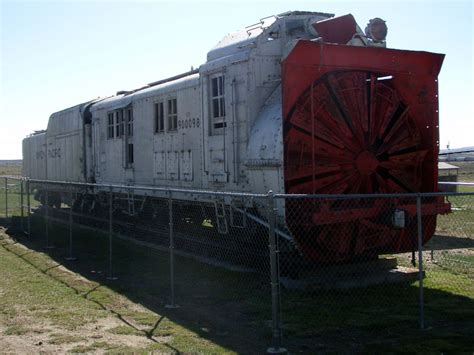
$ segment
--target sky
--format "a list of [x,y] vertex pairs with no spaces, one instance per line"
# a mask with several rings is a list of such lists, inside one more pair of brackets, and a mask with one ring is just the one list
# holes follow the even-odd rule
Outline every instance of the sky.
[[388,25],[387,48],[422,50],[447,54],[439,78],[440,132],[440,148],[474,146],[473,43],[473,6],[471,0],[457,1],[320,1],[303,2],[293,1],[225,1],[203,2],[175,1],[171,2],[155,1],[43,1],[0,0],[0,36],[1,40],[0,59],[0,159],[21,159],[21,140],[35,130],[46,129],[48,119],[51,113],[99,97],[109,96],[120,90],[131,89],[196,68],[205,62],[207,52],[226,34],[258,22],[260,18],[292,10],[328,12],[338,15],[352,13],[362,29],[372,17],[381,17]]

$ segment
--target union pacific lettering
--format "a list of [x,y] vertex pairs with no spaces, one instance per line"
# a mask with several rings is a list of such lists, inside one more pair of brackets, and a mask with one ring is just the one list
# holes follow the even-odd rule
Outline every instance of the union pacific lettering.
[[55,148],[51,149],[48,149],[48,157],[51,158],[60,158],[61,156],[61,149],[59,148]]

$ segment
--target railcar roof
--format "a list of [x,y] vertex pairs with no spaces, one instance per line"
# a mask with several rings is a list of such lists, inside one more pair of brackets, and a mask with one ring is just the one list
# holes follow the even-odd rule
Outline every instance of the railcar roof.
[[286,18],[292,16],[306,16],[310,15],[315,16],[334,17],[334,14],[318,12],[296,11],[289,11],[284,13],[263,18],[256,23],[248,26],[241,30],[228,34],[221,40],[208,52],[207,61],[211,61],[221,57],[233,54],[249,45],[268,28],[270,27],[281,18]]
[[116,96],[110,97],[95,104],[93,106],[92,110],[98,110],[103,109],[110,110],[122,108],[127,106],[134,101],[159,95],[163,93],[171,93],[181,89],[198,85],[199,74],[193,74],[185,77],[151,87],[142,89],[136,92],[129,94],[121,94]]
[[56,117],[56,116],[64,114],[71,111],[80,111],[83,106],[96,100],[98,99],[95,99],[91,100],[84,102],[75,105],[61,110],[53,113],[50,116],[50,118]]

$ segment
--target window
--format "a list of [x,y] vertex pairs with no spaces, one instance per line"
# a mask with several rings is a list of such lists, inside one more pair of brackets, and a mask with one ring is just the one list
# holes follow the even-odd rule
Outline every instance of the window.
[[126,158],[128,168],[132,163],[133,165],[134,159],[134,147],[133,143],[128,143],[127,148],[127,156]]
[[298,38],[305,37],[306,35],[306,29],[305,22],[302,20],[288,20],[286,23],[286,31],[288,36],[290,36]]
[[126,112],[127,120],[127,132],[126,132],[128,137],[132,137],[133,135],[133,113],[131,108],[128,108]]
[[118,137],[122,137],[123,135],[124,130],[123,129],[123,112],[122,110],[119,110],[115,111],[115,136]]
[[116,110],[108,113],[108,124],[107,135],[108,139],[118,138],[126,136],[131,138],[133,135],[133,110],[130,106],[130,108]]
[[163,132],[164,130],[164,102],[160,102],[155,104],[155,128],[154,132],[156,133]]
[[173,99],[168,100],[168,109],[167,113],[168,121],[168,131],[173,131],[177,130],[177,99],[175,98]]
[[112,113],[108,113],[108,139],[113,139],[114,137],[114,114]]
[[224,80],[224,75],[219,75],[211,78],[211,109],[212,125],[212,129],[213,133],[217,133],[226,126],[225,117],[225,103]]

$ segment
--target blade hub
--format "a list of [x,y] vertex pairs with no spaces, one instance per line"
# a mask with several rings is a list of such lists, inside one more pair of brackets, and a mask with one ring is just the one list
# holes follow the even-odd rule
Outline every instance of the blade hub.
[[356,160],[356,165],[357,169],[361,175],[369,175],[375,172],[379,164],[379,160],[374,156],[374,154],[369,151],[365,150],[359,154]]

